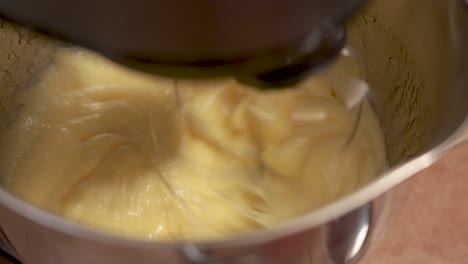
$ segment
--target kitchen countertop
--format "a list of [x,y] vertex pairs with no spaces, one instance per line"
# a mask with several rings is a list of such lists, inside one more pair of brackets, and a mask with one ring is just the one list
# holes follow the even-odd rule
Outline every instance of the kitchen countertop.
[[398,217],[385,234],[383,240],[379,241],[360,264],[468,264],[468,144],[465,145],[451,152],[441,160],[428,169],[409,179],[415,181],[410,195],[405,206]]
[[[378,242],[360,264],[468,264],[468,144],[450,153],[430,168],[411,178],[410,181],[415,181],[410,195],[404,208],[396,220],[389,228],[382,240]],[[10,263],[0,258],[0,264]]]

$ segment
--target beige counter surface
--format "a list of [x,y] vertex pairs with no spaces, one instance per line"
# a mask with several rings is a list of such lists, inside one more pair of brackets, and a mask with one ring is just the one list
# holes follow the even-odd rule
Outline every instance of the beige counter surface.
[[410,180],[415,181],[412,191],[404,208],[399,216],[386,233],[385,236],[362,262],[362,264],[468,264],[468,144],[450,153],[430,168],[415,176]]

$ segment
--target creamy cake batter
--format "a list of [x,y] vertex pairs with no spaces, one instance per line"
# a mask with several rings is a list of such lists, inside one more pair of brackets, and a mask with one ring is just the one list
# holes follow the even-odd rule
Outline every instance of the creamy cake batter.
[[79,50],[64,50],[27,90],[17,96],[22,106],[14,120],[1,135],[0,168],[6,187],[22,198],[55,213],[101,230],[138,238],[157,239],[198,239],[219,238],[261,228],[270,228],[293,217],[318,208],[354,190],[380,173],[385,164],[385,152],[382,134],[378,121],[368,103],[364,103],[358,129],[349,145],[357,110],[348,110],[337,94],[331,79],[323,76],[316,76],[300,84],[298,88],[271,92],[262,92],[244,86],[232,80],[192,81],[166,79],[134,72],[93,54]]

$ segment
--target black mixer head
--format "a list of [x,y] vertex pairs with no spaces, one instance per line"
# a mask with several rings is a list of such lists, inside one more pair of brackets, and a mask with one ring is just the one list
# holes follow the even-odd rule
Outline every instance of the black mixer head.
[[279,64],[257,71],[244,72],[235,76],[238,80],[249,85],[265,89],[273,89],[291,86],[304,79],[313,73],[319,71],[333,61],[338,56],[345,45],[346,41],[346,32],[344,27],[327,32],[324,32],[315,45],[304,45],[296,51],[292,51],[292,53],[289,57],[283,58],[283,65]]
[[122,64],[145,72],[177,78],[208,78],[226,75],[233,76],[241,81],[257,87],[284,87],[295,83],[334,59],[345,43],[345,33],[343,29],[346,22],[366,0],[207,0],[203,1],[191,0],[158,0],[154,1],[140,0],[104,0],[100,1],[88,0],[74,1],[50,0],[0,1],[0,14],[7,18],[59,38],[94,50]]

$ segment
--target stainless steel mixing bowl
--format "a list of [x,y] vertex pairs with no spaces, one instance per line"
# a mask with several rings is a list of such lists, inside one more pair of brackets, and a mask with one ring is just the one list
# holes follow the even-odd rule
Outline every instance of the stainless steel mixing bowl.
[[[362,59],[372,91],[370,98],[385,130],[390,169],[359,190],[323,208],[292,220],[280,227],[226,240],[200,243],[182,242],[169,243],[128,240],[89,230],[84,227],[52,215],[26,203],[0,188],[0,216],[1,238],[12,253],[24,263],[35,264],[61,263],[66,264],[99,263],[166,263],[170,264],[195,263],[262,263],[275,264],[350,263],[356,261],[366,248],[378,239],[389,222],[404,202],[405,193],[411,191],[411,186],[406,179],[429,166],[447,151],[465,141],[468,136],[468,52],[463,48],[468,47],[468,4],[461,0],[374,0],[349,24],[350,42]],[[0,124],[5,125],[14,117],[12,113],[18,107],[13,99],[17,90],[27,86],[32,80],[33,76],[47,64],[57,45],[62,45],[3,21],[0,25]]]

